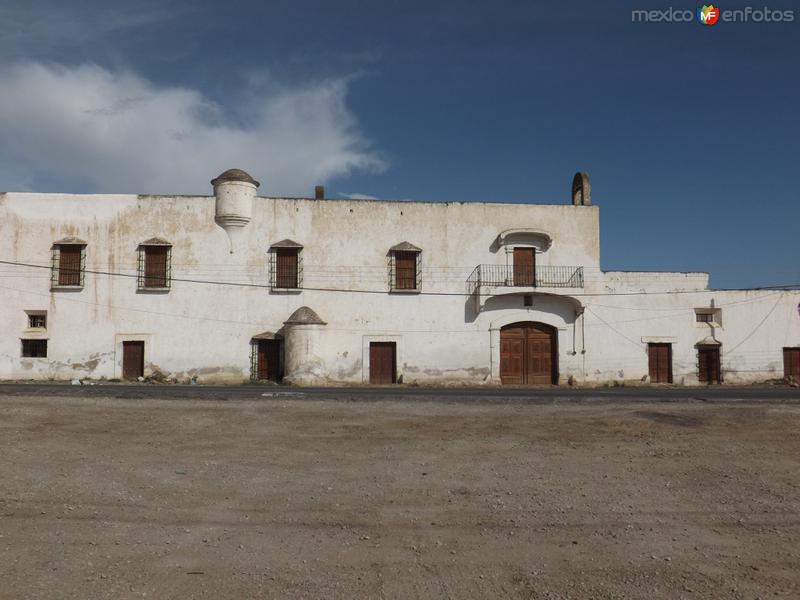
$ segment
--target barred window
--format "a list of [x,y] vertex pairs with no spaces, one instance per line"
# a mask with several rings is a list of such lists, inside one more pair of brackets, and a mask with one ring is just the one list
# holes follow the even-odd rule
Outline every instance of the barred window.
[[38,312],[30,311],[27,312],[28,320],[28,327],[31,329],[46,329],[46,311]]
[[153,238],[139,245],[138,254],[137,288],[141,290],[168,290],[171,285],[171,245],[167,242],[157,238]]
[[84,284],[86,253],[86,243],[75,238],[68,238],[53,244],[51,262],[51,288],[82,288]]
[[416,289],[416,279],[417,273],[416,264],[418,253],[407,251],[399,251],[395,253],[395,289]]
[[293,290],[302,288],[302,277],[303,271],[302,264],[302,245],[287,239],[272,245],[269,252],[270,272],[270,287],[274,289]]
[[406,241],[391,248],[388,255],[389,267],[389,285],[390,291],[419,291],[421,288],[421,250]]
[[21,356],[31,358],[43,358],[47,357],[47,339],[23,339],[21,346]]

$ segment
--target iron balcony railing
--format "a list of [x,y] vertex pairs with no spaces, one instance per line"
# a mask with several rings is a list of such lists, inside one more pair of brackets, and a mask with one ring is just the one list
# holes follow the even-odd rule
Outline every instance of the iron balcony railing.
[[473,295],[481,286],[504,287],[540,287],[563,288],[580,288],[584,287],[583,272],[583,267],[565,266],[525,265],[497,265],[483,264],[476,267],[467,280],[467,292]]

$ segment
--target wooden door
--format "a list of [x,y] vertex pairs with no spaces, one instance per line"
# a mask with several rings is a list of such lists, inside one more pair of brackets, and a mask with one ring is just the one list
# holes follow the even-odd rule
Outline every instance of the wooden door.
[[393,342],[370,342],[370,355],[369,380],[371,384],[391,384],[396,382],[396,344]]
[[783,348],[784,370],[784,376],[788,378],[791,377],[796,380],[800,380],[800,348]]
[[671,347],[671,343],[649,343],[648,348],[649,376],[652,383],[672,383],[672,368]]
[[699,382],[709,384],[721,382],[721,375],[720,354],[719,347],[715,346],[702,346],[698,348],[698,356]]
[[281,353],[282,345],[280,340],[258,340],[257,375],[257,380],[266,380],[278,382],[282,379],[281,360]]
[[514,286],[535,286],[535,248],[530,248],[522,247],[513,249]]
[[524,384],[538,385],[545,384],[556,384],[558,380],[556,329],[541,323],[528,322],[509,325],[501,329],[500,346],[500,377],[503,384],[517,385]]
[[135,380],[144,375],[144,341],[123,341],[123,366],[122,371],[123,379],[128,380]]
[[535,327],[527,327],[526,367],[527,383],[537,385],[545,385],[553,383],[553,344],[551,332]]
[[501,380],[502,384],[519,385],[525,383],[525,350],[526,338],[524,326],[511,326],[501,330],[500,353],[500,372]]

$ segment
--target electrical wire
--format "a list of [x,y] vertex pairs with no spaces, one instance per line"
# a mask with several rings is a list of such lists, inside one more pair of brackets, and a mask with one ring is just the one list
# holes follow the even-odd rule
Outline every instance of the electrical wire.
[[[660,295],[719,293],[729,291],[778,290],[800,288],[800,284],[790,284],[765,287],[722,290],[683,290],[648,292],[631,292],[569,293],[573,297],[651,296]],[[175,277],[171,277],[171,281],[176,282],[237,287],[272,289],[272,285],[264,284]],[[386,290],[355,289],[303,286],[302,290],[345,293],[386,294]],[[139,274],[88,269],[84,269],[85,273],[104,276],[130,278],[137,278]],[[427,296],[454,296],[469,297],[475,293],[459,292],[432,292],[419,290],[416,295]],[[31,268],[52,269],[52,266],[14,261],[0,260],[0,264],[4,264]]]

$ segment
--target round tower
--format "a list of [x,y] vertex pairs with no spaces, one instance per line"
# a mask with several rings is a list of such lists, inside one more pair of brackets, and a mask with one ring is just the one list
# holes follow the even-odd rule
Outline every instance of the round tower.
[[230,243],[230,252],[233,253],[243,229],[252,219],[252,207],[257,187],[261,184],[241,169],[229,169],[211,181],[216,201],[215,206],[215,222],[227,233]]
[[284,375],[287,382],[298,385],[312,385],[324,380],[326,371],[323,358],[319,355],[322,348],[322,336],[327,323],[322,320],[315,311],[305,305],[295,311],[284,324],[285,328],[285,368]]

